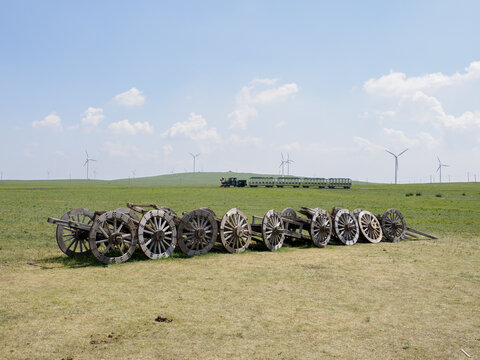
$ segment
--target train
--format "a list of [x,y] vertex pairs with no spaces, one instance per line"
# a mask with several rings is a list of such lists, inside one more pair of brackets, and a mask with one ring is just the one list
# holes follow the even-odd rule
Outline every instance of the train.
[[319,178],[297,177],[250,177],[248,183],[248,187],[267,187],[271,188],[273,187],[284,188],[282,187],[305,188],[315,187],[322,188],[339,188],[350,189],[353,181],[349,178]]

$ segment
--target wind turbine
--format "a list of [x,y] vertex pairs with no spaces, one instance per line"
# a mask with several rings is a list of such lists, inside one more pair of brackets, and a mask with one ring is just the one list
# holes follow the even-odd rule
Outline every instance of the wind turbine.
[[193,173],[195,173],[195,163],[196,159],[200,154],[201,153],[196,154],[190,153],[190,154],[193,158]]
[[398,164],[398,157],[400,156],[408,150],[408,148],[398,154],[394,154],[394,153],[388,150],[384,150],[389,153],[395,157],[395,184],[397,184],[397,180]]
[[438,156],[437,157],[439,164],[438,169],[437,167],[437,172],[439,172],[439,174],[440,184],[442,181],[442,167],[447,167],[450,165],[442,164]]
[[287,165],[287,175],[289,175],[289,165],[290,163],[294,163],[294,161],[289,158],[289,154],[287,151],[287,160],[285,162]]
[[86,160],[83,166],[85,167],[86,164],[87,168],[87,181],[89,178],[89,162],[93,161],[97,161],[94,159],[90,158],[87,151],[85,151],[86,153]]
[[284,166],[286,162],[284,159],[283,153],[281,153],[281,155],[282,159],[279,167],[283,168],[282,169],[282,177],[284,174]]

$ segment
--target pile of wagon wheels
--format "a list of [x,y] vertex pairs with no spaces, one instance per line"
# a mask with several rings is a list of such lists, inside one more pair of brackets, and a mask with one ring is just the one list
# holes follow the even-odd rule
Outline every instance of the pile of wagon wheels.
[[273,209],[268,210],[263,217],[253,216],[251,223],[243,212],[236,208],[229,209],[222,217],[217,217],[214,211],[208,208],[199,208],[179,215],[171,208],[154,204],[142,205],[128,203],[126,207],[122,207],[109,211],[92,211],[82,208],[70,210],[60,218],[47,218],[49,222],[57,225],[56,236],[57,243],[62,252],[71,257],[81,254],[90,253],[103,264],[122,263],[130,259],[138,247],[148,258],[155,259],[170,257],[177,250],[189,257],[208,253],[218,242],[228,253],[241,253],[248,249],[252,240],[264,245],[269,251],[276,251],[287,243],[304,242],[322,248],[326,247],[332,239],[339,244],[354,245],[359,240],[371,243],[377,243],[383,240],[398,242],[406,237],[415,238],[419,235],[436,238],[406,226],[405,218],[398,209],[389,209],[382,215],[375,215],[367,210],[359,209],[351,210],[335,207],[329,212],[321,208],[311,208],[303,207],[297,211],[292,208],[286,208],[280,213]]

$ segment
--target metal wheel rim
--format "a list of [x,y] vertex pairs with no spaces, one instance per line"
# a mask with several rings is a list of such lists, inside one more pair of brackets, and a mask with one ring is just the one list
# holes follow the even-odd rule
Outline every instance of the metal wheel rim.
[[293,208],[289,207],[288,207],[284,209],[283,209],[280,215],[282,216],[280,217],[292,218],[292,219],[296,218],[296,212]]
[[142,217],[138,226],[138,239],[140,247],[146,256],[152,259],[164,258],[170,256],[173,252],[177,243],[177,231],[172,217],[165,210],[148,210]]
[[123,212],[109,211],[96,217],[90,232],[89,237],[90,247],[93,255],[101,262],[105,264],[122,263],[128,260],[134,253],[137,243],[137,239],[135,235],[136,228],[131,218]]
[[384,214],[381,221],[383,233],[387,240],[392,242],[396,242],[401,241],[405,237],[406,229],[406,223],[404,218],[402,214],[396,209],[388,209]]
[[220,238],[223,245],[226,250],[231,253],[240,253],[245,251],[248,247],[251,241],[251,227],[245,214],[237,208],[234,208],[227,211],[222,218],[220,224]]
[[372,243],[376,243],[380,242],[383,236],[383,232],[380,223],[374,214],[366,210],[361,210],[358,215],[358,221],[361,233],[365,239]]
[[343,244],[348,245],[353,245],[357,242],[359,235],[359,228],[358,223],[354,217],[349,210],[345,209],[341,209],[336,212],[335,219],[335,232],[337,237]]
[[316,208],[316,210],[312,218],[310,230],[310,235],[313,242],[315,246],[320,247],[325,247],[328,243],[331,237],[332,231],[332,224],[330,216],[326,210]]
[[281,217],[276,210],[272,209],[267,212],[263,218],[262,223],[262,236],[265,244],[269,250],[274,251],[282,247],[284,239],[284,227],[283,222]]
[[[199,209],[196,209],[185,214],[180,223],[178,229],[178,236],[177,241],[180,248],[187,256],[193,256],[207,253],[214,246],[218,232],[218,226],[216,220],[210,212]],[[203,228],[204,236],[199,235],[199,234]]]
[[[85,231],[73,229],[67,226],[58,225],[56,231],[56,237],[57,243],[62,252],[70,257],[74,257],[75,255],[88,253],[90,251],[89,238],[89,233]],[[88,209],[78,208],[69,211],[62,216],[60,220],[70,220],[89,225],[93,224],[94,213]]]

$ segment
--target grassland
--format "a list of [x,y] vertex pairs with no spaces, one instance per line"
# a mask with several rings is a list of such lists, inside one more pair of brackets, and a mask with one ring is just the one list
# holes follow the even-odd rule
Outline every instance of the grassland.
[[[161,186],[96,183],[71,184],[67,182],[7,182],[0,185],[0,359],[112,359],[116,358],[215,359],[303,359],[334,358],[361,359],[464,359],[461,347],[477,359],[480,354],[480,184],[376,185],[355,186],[350,190],[282,189],[222,189],[211,186]],[[335,205],[353,209],[359,206],[378,214],[391,207],[400,208],[410,226],[439,236],[438,240],[420,240],[375,244],[360,243],[350,247],[330,245],[324,250],[307,246],[282,249],[274,253],[268,252],[260,245],[241,255],[226,254],[219,247],[205,256],[186,258],[177,255],[170,259],[152,261],[139,254],[123,265],[102,266],[87,256],[72,260],[62,254],[55,243],[54,226],[45,222],[48,216],[60,216],[71,208],[82,207],[98,210],[124,206],[127,201],[150,202],[167,205],[180,212],[207,205],[220,215],[235,205],[249,215],[262,215],[271,208],[310,206],[329,209]],[[159,314],[172,322],[155,322]]]

